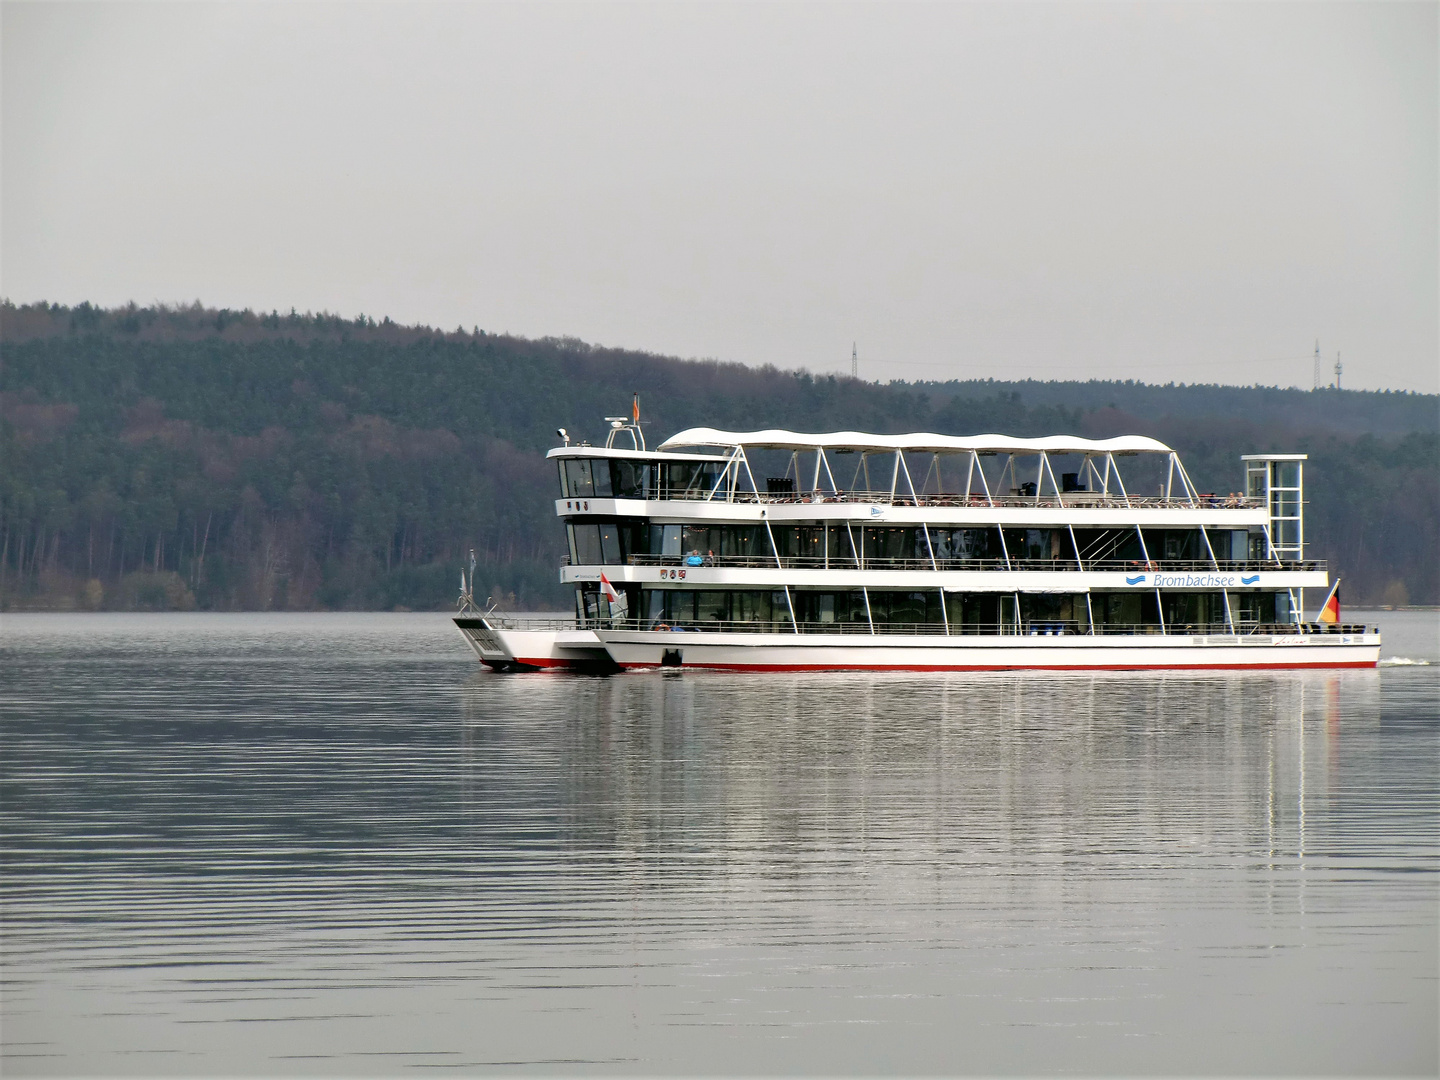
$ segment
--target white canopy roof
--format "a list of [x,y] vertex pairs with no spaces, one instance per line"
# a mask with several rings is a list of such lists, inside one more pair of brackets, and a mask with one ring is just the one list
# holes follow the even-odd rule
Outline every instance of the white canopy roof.
[[789,450],[846,449],[863,451],[963,452],[1081,454],[1169,453],[1171,448],[1152,438],[1132,434],[1100,441],[1065,435],[1026,439],[996,434],[960,437],[928,433],[885,435],[849,431],[811,434],[775,429],[746,432],[733,432],[701,427],[681,431],[663,442],[659,449],[682,447],[729,447],[740,446]]

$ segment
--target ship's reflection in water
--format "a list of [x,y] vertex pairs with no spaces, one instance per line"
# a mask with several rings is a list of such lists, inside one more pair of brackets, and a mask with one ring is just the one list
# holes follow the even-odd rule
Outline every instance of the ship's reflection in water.
[[599,678],[481,675],[429,624],[396,620],[206,623],[211,638],[96,649],[77,635],[20,637],[9,651],[5,688],[5,1070],[10,1073],[395,1073],[419,1066],[526,1072],[1434,1072],[1437,1065],[1437,681],[1429,671],[1186,675],[735,675],[686,672]]

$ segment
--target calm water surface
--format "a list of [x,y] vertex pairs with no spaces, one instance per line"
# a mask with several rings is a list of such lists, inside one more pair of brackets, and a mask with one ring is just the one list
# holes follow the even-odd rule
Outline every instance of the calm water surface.
[[750,675],[660,672],[603,678],[485,674],[441,615],[5,616],[0,641],[0,822],[3,826],[3,1067],[6,1074],[396,1074],[438,1069],[519,1073],[1436,1073],[1438,916],[1440,909],[1440,656],[1434,612],[1385,615],[1386,655],[1433,661],[1366,672],[1234,674]]

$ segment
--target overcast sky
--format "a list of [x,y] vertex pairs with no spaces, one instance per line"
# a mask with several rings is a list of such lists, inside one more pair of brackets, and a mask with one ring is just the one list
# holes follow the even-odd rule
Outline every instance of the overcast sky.
[[853,340],[866,378],[1104,378],[1310,385],[1317,336],[1329,370],[1339,349],[1346,387],[1440,389],[1436,4],[696,5],[27,4],[3,3],[3,202],[0,220],[0,290],[13,301],[201,301],[214,306],[319,310],[588,341],[682,355],[848,372]]

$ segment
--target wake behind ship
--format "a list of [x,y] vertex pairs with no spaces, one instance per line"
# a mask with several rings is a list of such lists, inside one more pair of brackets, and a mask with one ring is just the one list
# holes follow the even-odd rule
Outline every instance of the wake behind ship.
[[[1303,454],[1246,455],[1244,490],[1222,495],[1197,491],[1174,450],[1146,436],[1112,438],[900,435],[687,429],[649,451],[637,418],[611,418],[605,446],[566,443],[551,450],[561,488],[555,511],[566,528],[569,552],[559,574],[575,592],[574,618],[531,620],[476,610],[467,593],[455,622],[483,663],[497,670],[606,670],[665,667],[777,670],[1227,669],[1375,667],[1381,642],[1376,628],[1341,623],[1326,564],[1305,558]],[[1305,622],[1305,591],[1330,590],[1319,622]]]

